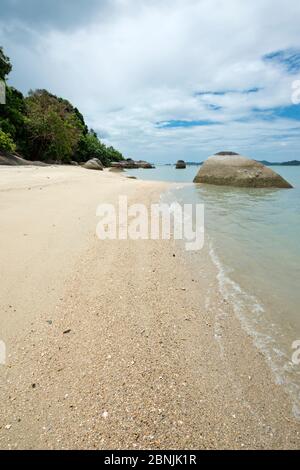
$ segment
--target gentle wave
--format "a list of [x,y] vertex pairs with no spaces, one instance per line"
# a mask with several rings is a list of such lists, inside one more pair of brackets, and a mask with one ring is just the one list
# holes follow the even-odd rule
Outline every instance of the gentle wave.
[[[274,330],[268,334],[261,331],[258,325],[262,326],[263,316],[265,309],[254,296],[244,291],[241,286],[230,278],[226,269],[215,252],[211,239],[209,242],[209,253],[212,260],[217,269],[217,279],[220,292],[224,298],[230,302],[233,307],[234,313],[239,320],[243,328],[252,339],[254,344],[263,354],[275,377],[276,383],[282,385],[288,393],[292,401],[292,411],[296,419],[300,420],[300,387],[291,377],[294,371],[295,367],[291,360],[278,346],[275,336],[281,333]],[[268,326],[264,324],[264,329]]]
[[[300,303],[299,279],[300,273],[300,251],[298,242],[300,233],[300,168],[287,168],[281,167],[279,172],[294,184],[295,189],[286,191],[274,190],[251,190],[236,188],[199,186],[191,185],[191,168],[186,174],[186,181],[177,182],[162,198],[163,202],[198,203],[205,203],[206,234],[211,257],[218,271],[218,284],[222,295],[230,301],[234,308],[235,314],[244,329],[251,337],[255,346],[264,356],[274,375],[275,382],[282,385],[291,398],[294,416],[300,420],[300,366],[292,363],[292,343],[300,337],[299,307]],[[165,174],[158,168],[157,179],[164,179]],[[169,182],[175,173],[169,172]],[[223,341],[218,336],[217,341]]]

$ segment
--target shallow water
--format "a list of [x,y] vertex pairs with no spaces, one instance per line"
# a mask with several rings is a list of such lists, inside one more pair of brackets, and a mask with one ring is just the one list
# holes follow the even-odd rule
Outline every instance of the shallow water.
[[[294,410],[295,414],[300,413],[300,365],[292,364],[292,343],[296,340],[300,340],[300,167],[272,167],[292,184],[295,188],[288,190],[232,188],[218,186],[186,184],[173,191],[173,196],[182,203],[200,202],[205,204],[205,218],[206,242],[210,248],[212,258],[219,271],[219,282],[222,293],[234,302],[236,311],[244,326],[253,337],[256,343],[264,352],[279,382],[286,384],[293,396],[295,405]],[[147,179],[183,182],[191,182],[198,171],[198,167],[192,166],[184,170],[177,170],[173,167],[161,166],[154,170],[135,170],[130,173],[142,179]]]

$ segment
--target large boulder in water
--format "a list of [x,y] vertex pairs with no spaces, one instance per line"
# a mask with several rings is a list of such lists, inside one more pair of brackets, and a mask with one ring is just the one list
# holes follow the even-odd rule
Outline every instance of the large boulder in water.
[[102,163],[99,159],[95,158],[86,162],[83,166],[84,168],[94,170],[98,170],[102,171],[104,168]]
[[241,187],[266,188],[293,188],[288,182],[270,168],[256,161],[231,152],[220,152],[220,153],[210,157],[204,162],[194,180],[195,183],[202,183],[218,185]]
[[176,164],[176,169],[186,169],[186,165],[185,161],[182,160],[178,160]]

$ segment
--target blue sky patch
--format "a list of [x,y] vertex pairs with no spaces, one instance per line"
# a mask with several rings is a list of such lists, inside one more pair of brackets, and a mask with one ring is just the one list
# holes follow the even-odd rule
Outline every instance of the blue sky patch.
[[209,95],[216,96],[223,96],[229,93],[232,93],[232,91],[228,90],[224,91],[205,91],[195,92],[195,96],[205,96]]
[[286,106],[275,108],[273,112],[276,116],[277,117],[289,119],[294,120],[299,120],[300,122],[300,106],[298,105],[288,105],[290,106]]
[[281,50],[272,52],[263,56],[263,60],[267,63],[283,66],[288,72],[292,74],[300,72],[300,49],[287,49],[285,50]]
[[213,104],[209,104],[208,103],[207,108],[213,111],[218,111],[222,109],[223,109],[223,107],[218,105]]
[[228,94],[249,94],[256,93],[262,90],[262,88],[260,87],[252,87],[252,88],[240,90],[231,90],[211,91],[203,91],[197,92],[196,91],[195,96],[224,96]]
[[268,109],[264,109],[254,108],[253,111],[258,118],[268,121],[272,121],[278,119],[284,119],[295,120],[300,121],[300,105],[287,105],[289,106],[284,106]]
[[156,125],[159,128],[184,128],[202,126],[206,126],[215,125],[219,123],[217,121],[205,120],[168,120],[170,121],[165,121],[157,122]]

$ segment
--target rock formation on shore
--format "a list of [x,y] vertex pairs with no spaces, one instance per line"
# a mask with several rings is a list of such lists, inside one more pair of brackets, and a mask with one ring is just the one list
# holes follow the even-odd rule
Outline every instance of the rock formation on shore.
[[155,168],[153,165],[143,160],[135,161],[131,159],[128,159],[124,161],[114,162],[111,163],[111,167],[115,168],[130,169],[136,169],[140,168],[147,169],[151,169]]
[[84,163],[83,167],[87,169],[102,171],[103,171],[104,168],[102,163],[99,159],[95,158],[88,161],[89,162]]
[[178,160],[176,164],[176,169],[186,169],[186,165],[185,161],[182,160]]
[[47,166],[46,163],[41,162],[37,161],[30,161],[26,160],[20,156],[16,153],[12,153],[8,152],[0,151],[0,165],[15,166],[29,166],[27,165],[36,166]]
[[153,165],[145,161],[140,160],[135,163],[138,165],[138,168],[149,169],[153,169],[154,167]]
[[241,187],[266,188],[293,188],[288,182],[270,168],[258,162],[239,155],[232,152],[220,152],[220,153],[210,157],[204,163],[200,169],[194,180],[195,183],[202,183],[218,185]]
[[119,167],[112,167],[108,170],[111,172],[119,173],[124,172],[124,169]]

